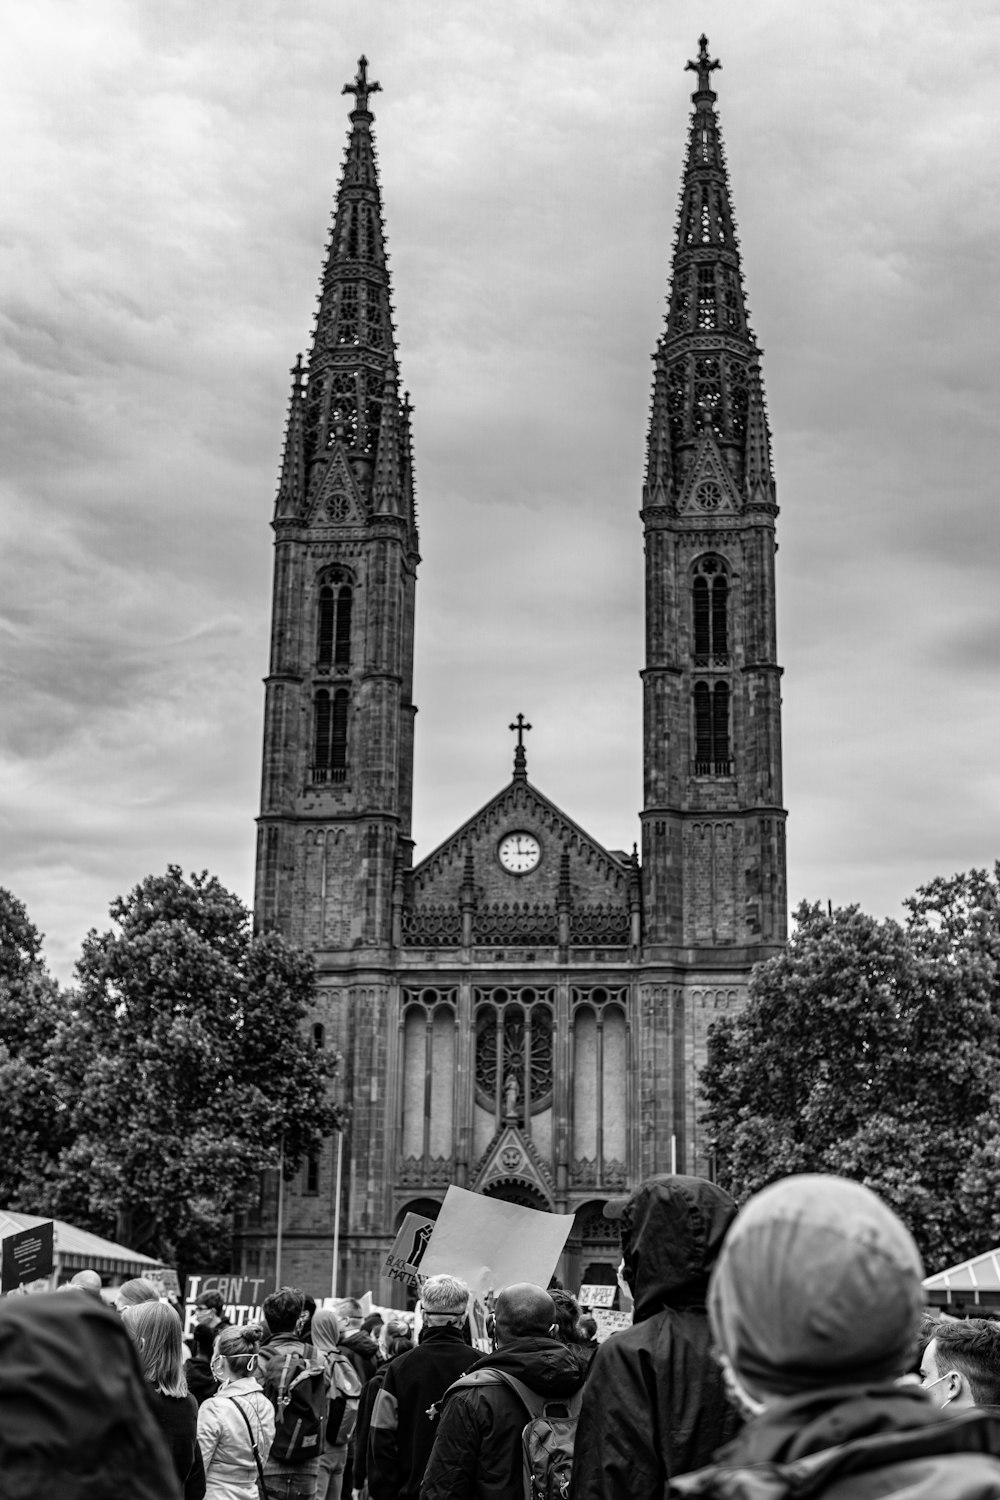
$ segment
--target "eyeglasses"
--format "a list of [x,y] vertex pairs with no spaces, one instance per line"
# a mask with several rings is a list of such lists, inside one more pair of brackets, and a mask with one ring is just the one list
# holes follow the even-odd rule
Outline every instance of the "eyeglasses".
[[951,1370],[931,1381],[927,1381],[923,1375],[921,1375],[921,1386],[924,1390],[928,1390],[945,1380],[958,1372]]

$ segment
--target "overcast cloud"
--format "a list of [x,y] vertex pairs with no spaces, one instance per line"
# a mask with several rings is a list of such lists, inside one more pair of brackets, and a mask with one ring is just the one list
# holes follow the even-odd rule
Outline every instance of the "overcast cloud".
[[212,871],[250,900],[270,598],[271,518],[292,361],[309,346],[319,271],[349,121],[341,88],[364,50],[384,91],[373,99],[404,385],[412,393],[423,562],[418,583],[416,854],[426,854],[508,779],[512,716],[527,713],[531,780],[609,847],[632,847],[641,797],[642,556],[640,498],[653,347],[662,321],[693,78],[682,70],[704,28],[724,68],[715,76],[753,322],[763,350],[779,492],[779,650],[784,669],[790,900],[829,898],[892,914],[920,881],[991,860],[1000,852],[1000,555],[997,494],[1000,301],[1000,14],[993,0],[969,0],[958,15],[935,0],[804,6],[789,0],[534,0],[367,0],[362,4],[158,0],[41,0],[8,8],[0,74],[0,381],[0,881],[26,902],[62,978],[113,898],[168,862]]

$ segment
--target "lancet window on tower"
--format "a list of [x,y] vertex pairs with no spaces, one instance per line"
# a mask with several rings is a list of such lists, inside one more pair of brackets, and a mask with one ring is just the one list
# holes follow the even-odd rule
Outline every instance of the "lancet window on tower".
[[707,682],[701,681],[695,684],[694,694],[695,742],[695,775],[730,775],[732,771],[730,744],[730,690],[727,683],[720,682],[711,687]]
[[729,666],[729,586],[724,564],[720,558],[708,555],[697,564],[692,586],[694,667]]
[[358,420],[356,378],[353,372],[340,372],[331,377],[328,437],[328,445],[332,444],[338,436],[343,436],[350,448],[357,447],[358,431]]
[[345,688],[332,692],[321,688],[314,698],[314,749],[311,776],[314,783],[342,782],[346,779],[349,705],[349,693]]
[[319,666],[332,666],[338,669],[346,669],[350,664],[351,630],[353,591],[349,583],[336,577],[320,589],[318,631],[318,650],[317,657]]
[[716,328],[718,323],[716,297],[715,268],[713,264],[697,266],[698,284],[698,329],[707,330]]
[[709,425],[718,437],[723,436],[723,406],[719,358],[713,356],[695,358],[695,378],[694,403],[700,429]]

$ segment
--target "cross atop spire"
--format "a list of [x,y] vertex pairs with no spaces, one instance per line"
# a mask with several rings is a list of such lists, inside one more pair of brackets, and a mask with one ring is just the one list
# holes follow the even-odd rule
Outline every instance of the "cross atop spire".
[[368,59],[363,55],[359,58],[357,75],[354,81],[343,86],[342,94],[353,93],[356,97],[356,107],[358,111],[368,112],[368,98],[370,94],[381,90],[381,85],[376,81],[369,84],[367,75]]
[[685,71],[690,70],[698,73],[698,93],[711,93],[710,76],[714,70],[721,68],[721,62],[717,59],[710,59],[708,53],[708,37],[703,33],[699,39],[699,54],[697,60],[690,60],[686,63]]
[[526,721],[523,713],[519,712],[515,721],[509,725],[509,731],[517,733],[517,742],[514,758],[514,777],[526,777],[526,753],[524,745],[524,734],[532,729],[532,725]]

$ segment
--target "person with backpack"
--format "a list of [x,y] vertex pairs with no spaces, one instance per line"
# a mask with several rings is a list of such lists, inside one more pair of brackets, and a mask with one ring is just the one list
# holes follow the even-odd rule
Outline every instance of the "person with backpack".
[[328,1401],[323,1447],[320,1458],[316,1500],[340,1500],[349,1447],[356,1426],[361,1390],[361,1382],[353,1365],[339,1348],[340,1328],[335,1311],[320,1308],[312,1316],[312,1334],[314,1345],[325,1363]]
[[462,1331],[467,1315],[469,1288],[462,1280],[442,1273],[428,1279],[420,1292],[423,1324],[419,1345],[388,1363],[372,1413],[366,1465],[369,1500],[418,1500],[420,1487],[435,1438],[437,1407],[449,1387],[480,1357],[465,1341]]
[[420,1493],[421,1500],[522,1500],[531,1492],[544,1497],[566,1495],[585,1372],[569,1348],[557,1339],[555,1306],[548,1292],[536,1284],[522,1283],[508,1287],[497,1297],[493,1328],[494,1352],[480,1358],[449,1390],[442,1400],[437,1432]]
[[275,1409],[275,1437],[263,1470],[267,1500],[315,1500],[328,1403],[326,1368],[317,1350],[297,1337],[296,1328],[305,1304],[304,1294],[296,1288],[284,1287],[264,1299],[262,1312],[267,1333],[258,1351],[264,1392]]

